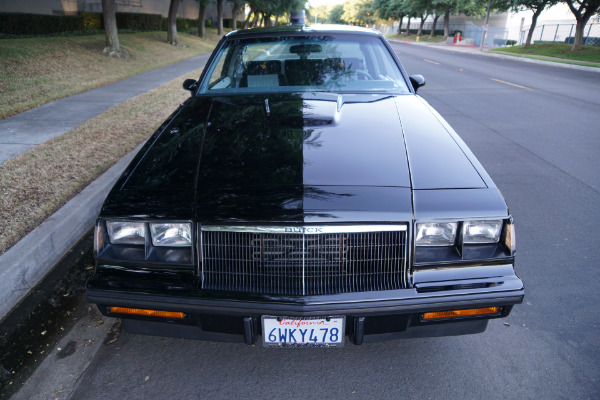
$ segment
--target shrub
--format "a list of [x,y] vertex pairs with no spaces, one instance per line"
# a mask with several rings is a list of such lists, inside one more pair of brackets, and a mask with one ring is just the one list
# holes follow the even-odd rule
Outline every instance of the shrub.
[[33,35],[41,35],[60,32],[84,31],[84,18],[81,16],[59,16],[31,14],[9,13],[0,13],[0,31],[4,34],[11,34],[16,35],[20,34]]
[[84,29],[88,30],[91,29],[103,29],[103,18],[102,13],[82,12],[79,16],[83,17],[84,23]]
[[[177,31],[182,32],[188,32],[193,28],[197,29],[198,24],[198,20],[192,19],[176,18]],[[163,31],[167,31],[168,25],[168,18],[162,18],[161,29]]]
[[118,29],[128,29],[136,31],[156,31],[161,30],[162,15],[158,14],[125,13],[116,13],[116,20]]

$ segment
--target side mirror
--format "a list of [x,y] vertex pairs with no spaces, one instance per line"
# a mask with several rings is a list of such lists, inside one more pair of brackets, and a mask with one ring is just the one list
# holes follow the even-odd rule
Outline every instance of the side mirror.
[[425,86],[426,82],[424,77],[422,75],[418,74],[419,75],[413,75],[409,77],[409,78],[414,89],[416,94],[419,87]]
[[193,79],[186,79],[183,83],[183,87],[185,90],[192,91],[196,89],[198,85],[198,81]]

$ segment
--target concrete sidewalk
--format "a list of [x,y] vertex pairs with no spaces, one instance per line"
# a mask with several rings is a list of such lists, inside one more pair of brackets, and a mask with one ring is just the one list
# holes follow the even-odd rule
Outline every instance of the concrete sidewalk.
[[84,122],[101,114],[119,103],[155,88],[177,77],[204,66],[211,53],[207,53],[161,68],[150,71],[81,93],[51,102],[0,121],[0,164],[25,152],[49,139],[63,134],[73,129]]
[[[121,160],[15,245],[0,256],[0,323],[16,307],[43,278],[68,250],[92,227],[104,199],[116,180],[139,149],[139,147]],[[10,118],[0,121],[0,164],[20,154],[53,137],[59,136],[122,102],[204,66],[211,54],[205,54],[172,65],[144,73],[95,89],[49,103]]]

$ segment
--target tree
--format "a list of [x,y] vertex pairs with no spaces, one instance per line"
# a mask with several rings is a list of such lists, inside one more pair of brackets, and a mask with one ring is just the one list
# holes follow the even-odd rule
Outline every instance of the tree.
[[371,1],[367,0],[350,0],[343,4],[344,12],[342,17],[346,22],[357,25],[362,25],[371,24],[375,22],[374,10],[372,7]]
[[399,20],[398,32],[397,33],[399,36],[401,33],[401,29],[403,20],[406,15],[404,1],[402,0],[375,0],[373,3],[373,9],[377,10],[378,17],[386,20],[390,19],[395,20]]
[[345,22],[342,17],[344,11],[342,3],[334,6],[329,14],[328,22],[334,24],[344,24]]
[[[483,16],[487,10],[488,0],[431,0],[432,9],[435,10],[435,14],[444,14],[444,36],[446,39],[449,35],[449,20],[451,14],[461,13],[472,16]],[[507,10],[511,5],[510,0],[493,0],[491,9],[501,11]]]
[[221,36],[223,35],[223,1],[225,0],[216,0],[217,6],[217,17],[218,35]]
[[430,38],[432,38],[436,36],[436,28],[438,20],[441,15],[436,12],[435,13],[433,17],[433,21],[431,30],[430,34]]
[[565,0],[571,11],[574,15],[577,21],[574,42],[571,51],[575,51],[580,50],[583,46],[583,34],[585,26],[591,17],[599,11],[600,7],[600,0]]
[[532,21],[528,33],[524,47],[526,48],[531,45],[532,36],[536,26],[538,17],[546,7],[550,7],[556,4],[559,0],[515,0],[511,8],[515,11],[523,10],[524,9],[530,10],[533,12]]
[[229,0],[232,4],[232,29],[235,30],[237,29],[237,17],[239,13],[240,9],[244,8],[245,2],[246,1],[240,0]]
[[102,0],[103,17],[106,42],[106,48],[102,51],[106,54],[112,57],[120,58],[120,45],[119,41],[116,21],[115,0]]
[[198,27],[198,36],[203,39],[207,38],[206,37],[206,18],[205,16],[206,6],[212,2],[212,0],[198,0],[199,4]]
[[458,7],[457,3],[462,0],[433,0],[433,4],[436,9],[440,10],[440,14],[444,14],[444,38],[447,38],[449,35],[449,22],[450,14],[455,11]]
[[[403,9],[408,13],[410,17],[420,18],[420,22],[418,31],[416,36],[421,36],[424,24],[426,20],[430,14],[432,9],[432,5],[430,0],[403,0]],[[407,26],[407,34],[410,32]],[[409,20],[409,26],[410,24],[410,18]]]
[[283,16],[294,10],[300,10],[304,9],[307,0],[248,0],[247,2],[251,10],[254,10],[255,15],[251,26],[259,26],[261,21],[265,26],[269,26],[271,17],[278,17]]
[[177,28],[176,18],[179,5],[179,0],[170,0],[170,3],[168,15],[167,38],[167,43],[177,46],[178,45]]

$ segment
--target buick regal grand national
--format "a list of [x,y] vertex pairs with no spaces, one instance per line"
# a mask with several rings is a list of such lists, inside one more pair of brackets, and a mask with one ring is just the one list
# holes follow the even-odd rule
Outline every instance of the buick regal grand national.
[[515,241],[513,221],[502,195],[477,159],[442,117],[415,92],[426,83],[421,75],[408,76],[390,45],[380,33],[362,27],[291,27],[238,31],[226,35],[217,46],[199,80],[186,80],[183,87],[192,93],[147,141],[105,199],[95,227],[95,273],[87,284],[87,297],[105,315],[122,318],[124,330],[135,333],[260,344],[270,347],[303,346],[331,347],[397,338],[457,335],[484,332],[490,319],[506,317],[514,305],[523,302],[524,288],[514,269]]

